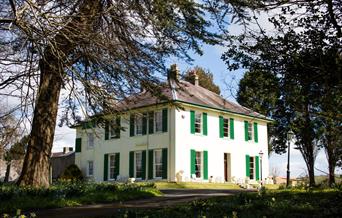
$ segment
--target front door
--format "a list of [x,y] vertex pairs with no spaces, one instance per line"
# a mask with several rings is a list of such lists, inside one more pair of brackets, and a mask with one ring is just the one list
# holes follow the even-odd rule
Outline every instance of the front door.
[[231,179],[231,174],[230,172],[231,168],[230,157],[230,153],[224,153],[224,178],[226,182],[229,182]]

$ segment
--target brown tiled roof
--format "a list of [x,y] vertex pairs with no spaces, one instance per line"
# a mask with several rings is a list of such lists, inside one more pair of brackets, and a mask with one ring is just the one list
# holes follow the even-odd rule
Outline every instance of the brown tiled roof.
[[[182,80],[177,82],[171,80],[169,86],[166,86],[161,89],[161,93],[164,97],[170,101],[187,103],[200,106],[208,107],[214,109],[241,114],[254,117],[263,119],[267,119],[267,117],[252,110],[232,102],[225,99],[221,96],[204,88],[200,86],[196,86],[188,82]],[[145,91],[133,96],[118,104],[122,110],[126,110],[148,106],[155,104],[166,102],[168,100],[160,100],[160,98],[154,96],[150,93]]]

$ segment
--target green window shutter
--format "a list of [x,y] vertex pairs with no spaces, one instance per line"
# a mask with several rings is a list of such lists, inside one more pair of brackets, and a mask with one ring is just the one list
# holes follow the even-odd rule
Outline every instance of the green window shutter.
[[204,151],[203,154],[203,168],[204,170],[203,177],[206,181],[208,178],[208,151]]
[[135,118],[134,114],[131,114],[130,117],[130,136],[134,136],[135,128],[134,129],[135,123],[134,125],[135,119]]
[[153,150],[149,150],[148,153],[148,179],[153,179]]
[[82,142],[82,138],[76,138],[75,143],[75,152],[81,152],[81,149],[82,145],[81,147]]
[[107,120],[105,123],[105,140],[108,140],[109,138],[109,123]]
[[166,108],[162,110],[162,130],[163,132],[167,132],[168,130],[168,109]]
[[129,176],[130,178],[134,177],[134,151],[130,151],[129,154]]
[[121,128],[121,119],[122,118],[118,117],[116,119],[116,128],[115,133],[116,131],[116,137],[114,138],[120,138]]
[[191,134],[194,134],[195,132],[195,111],[190,111],[190,126]]
[[222,138],[224,137],[223,126],[223,117],[221,116],[219,116],[219,137]]
[[149,134],[153,134],[154,132],[154,112],[152,111],[148,113],[148,124]]
[[104,154],[104,166],[103,170],[104,168],[103,180],[106,181],[108,180],[108,154]]
[[120,173],[120,153],[116,153],[115,156],[115,161],[114,174],[114,178],[117,179],[117,177]]
[[246,177],[248,177],[249,179],[250,175],[250,156],[248,155],[246,155]]
[[192,149],[191,148],[190,154],[191,152],[190,156],[191,154],[190,159],[190,166],[191,164],[190,169],[191,169],[190,172],[191,173],[190,177],[190,179],[192,175],[195,174],[195,167],[196,151]]
[[257,144],[258,141],[258,124],[256,123],[254,123],[254,139]]
[[147,113],[143,113],[142,122],[142,135],[146,135],[147,131]]
[[230,118],[230,138],[233,139],[234,139],[234,119],[232,118]]
[[260,180],[259,171],[259,156],[256,156],[255,158],[255,162],[256,170],[255,168],[256,172],[256,180],[259,181]]
[[203,135],[207,135],[208,134],[207,119],[207,113],[203,113]]
[[163,179],[167,179],[168,171],[167,173],[168,165],[168,155],[167,151],[168,152],[167,148],[163,148],[165,149],[162,149],[162,177]]
[[146,178],[146,150],[142,151],[142,180],[145,180]]
[[245,141],[248,141],[248,121],[244,121],[245,137]]

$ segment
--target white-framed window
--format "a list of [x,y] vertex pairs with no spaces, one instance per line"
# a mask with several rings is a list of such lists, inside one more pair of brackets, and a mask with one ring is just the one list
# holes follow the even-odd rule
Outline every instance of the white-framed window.
[[248,122],[248,140],[252,140],[253,132],[253,126],[251,122]]
[[156,111],[154,114],[154,120],[155,132],[162,132],[162,111]]
[[110,128],[110,138],[112,139],[120,137],[119,136],[118,129],[116,128],[120,128],[114,125],[111,125]]
[[195,133],[201,133],[202,125],[202,114],[200,113],[195,113]]
[[135,151],[135,178],[142,178],[143,174],[142,161],[142,153],[141,151],[137,151],[136,153]]
[[249,170],[250,168],[250,173],[249,171],[250,175],[250,179],[255,179],[255,157],[250,157],[249,164],[250,162]]
[[229,137],[229,119],[227,118],[223,118],[223,137]]
[[135,135],[142,135],[143,121],[143,119],[142,115],[136,115],[135,118]]
[[154,150],[154,171],[153,169],[154,174],[154,178],[161,178],[162,176],[163,171],[162,168],[163,168],[162,163],[162,150]]
[[93,176],[94,170],[94,162],[92,161],[88,161],[88,162],[87,176]]
[[115,154],[111,154],[110,156],[109,154],[109,179],[111,180],[115,179]]
[[87,133],[87,139],[88,143],[87,147],[91,149],[94,148],[94,133]]
[[196,151],[195,164],[195,172],[196,178],[201,178],[202,176],[202,152],[200,152]]

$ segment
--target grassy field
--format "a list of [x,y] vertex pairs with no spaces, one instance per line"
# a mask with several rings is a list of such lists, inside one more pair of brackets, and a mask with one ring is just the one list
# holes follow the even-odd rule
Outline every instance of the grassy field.
[[123,211],[112,217],[143,217],[155,218],[194,217],[219,217],[224,218],[231,217],[235,218],[274,217],[296,217],[300,218],[319,217],[341,217],[342,211],[342,194],[341,190],[333,189],[326,189],[324,190],[311,190],[307,191],[303,190],[264,190],[260,192],[250,193],[241,193],[237,195],[195,201],[175,207],[149,210],[131,210]]
[[78,206],[88,204],[116,202],[134,199],[148,198],[161,195],[161,193],[155,188],[153,183],[124,184],[102,183],[62,183],[51,186],[49,189],[37,188],[22,188],[12,185],[0,185],[0,214],[5,213],[12,213],[19,209],[26,211],[35,209],[52,208]]
[[174,182],[155,182],[155,185],[157,189],[241,189],[238,185],[231,183],[206,183],[186,182],[182,182],[178,183]]

